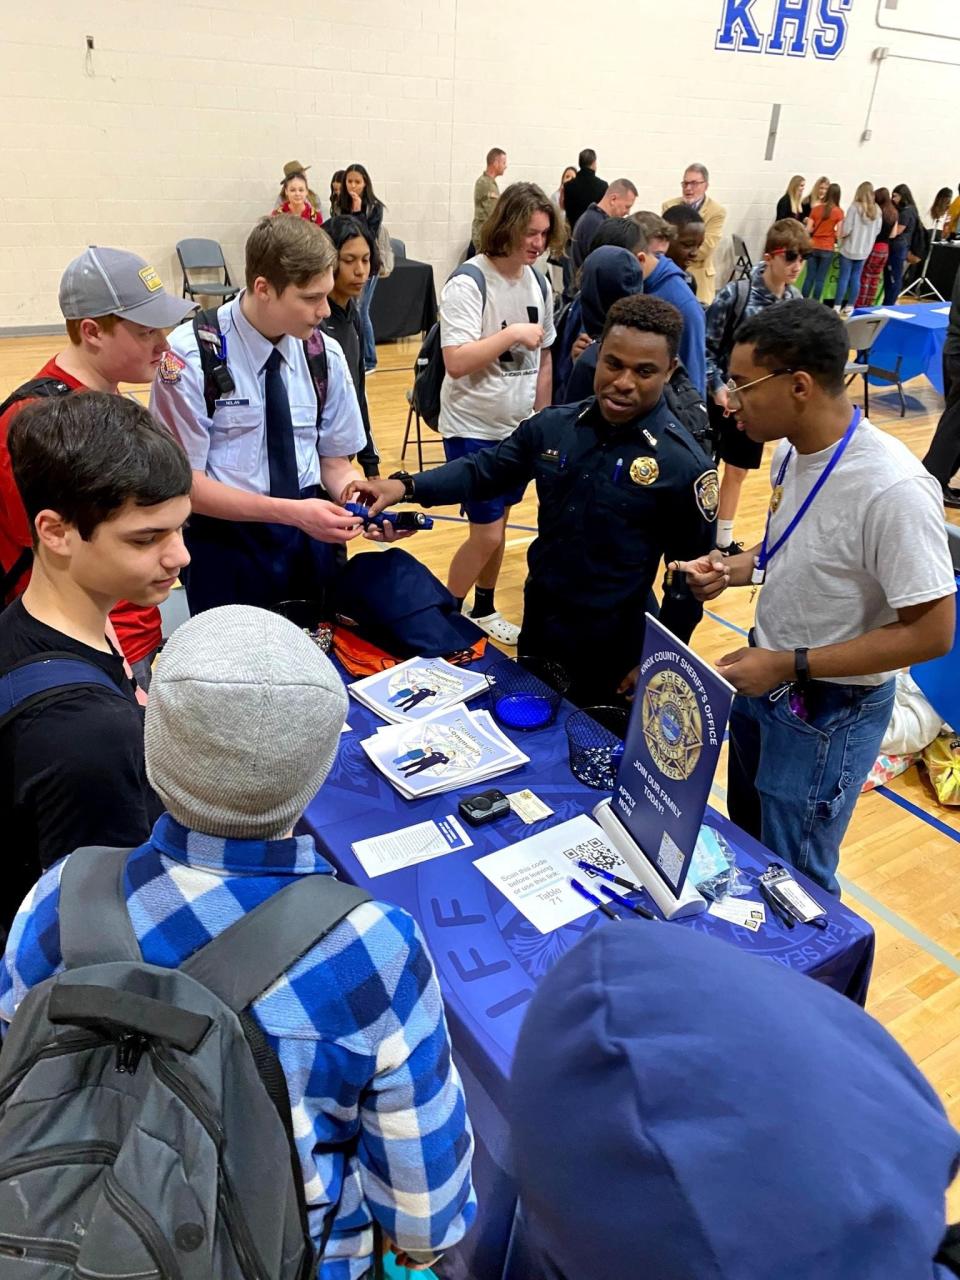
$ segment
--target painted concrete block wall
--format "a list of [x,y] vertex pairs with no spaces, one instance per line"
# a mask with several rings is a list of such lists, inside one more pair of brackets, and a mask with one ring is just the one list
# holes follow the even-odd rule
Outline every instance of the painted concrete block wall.
[[[684,164],[699,159],[713,172],[712,194],[729,209],[728,230],[744,234],[755,253],[790,173],[830,173],[848,197],[863,178],[888,185],[908,181],[925,209],[937,188],[960,180],[960,159],[953,148],[960,67],[909,57],[960,63],[960,40],[894,31],[878,25],[876,0],[810,0],[809,9],[847,10],[846,46],[833,61],[714,48],[726,4],[738,4],[769,35],[777,3],[803,9],[809,0],[607,0],[559,0],[533,11],[506,0],[273,0],[269,6],[250,0],[37,0],[4,14],[0,62],[0,328],[56,323],[58,277],[66,262],[90,242],[133,248],[155,263],[170,286],[180,285],[173,244],[186,235],[208,235],[222,242],[233,274],[242,275],[242,244],[255,217],[271,208],[283,162],[295,157],[311,164],[312,185],[325,197],[330,172],[356,159],[367,166],[388,209],[387,226],[441,274],[455,262],[469,235],[472,184],[491,144],[509,151],[508,179],[530,178],[551,191],[582,145],[596,148],[604,177],[630,176],[641,191],[637,207],[652,207],[676,193]],[[879,45],[898,55],[880,67],[868,142],[860,142],[878,66],[871,55]],[[783,105],[774,158],[764,159],[772,103]],[[900,0],[897,13],[925,4],[930,0]],[[96,45],[86,58],[86,34]]]

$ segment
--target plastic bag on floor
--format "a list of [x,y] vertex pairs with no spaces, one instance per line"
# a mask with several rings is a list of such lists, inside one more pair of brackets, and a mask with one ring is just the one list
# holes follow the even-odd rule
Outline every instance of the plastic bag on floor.
[[951,733],[938,736],[923,752],[923,762],[928,772],[939,803],[946,806],[960,806],[960,736]]
[[929,702],[908,672],[900,672],[896,678],[895,700],[889,724],[881,746],[881,756],[902,757],[923,751],[935,739],[943,727],[942,718]]

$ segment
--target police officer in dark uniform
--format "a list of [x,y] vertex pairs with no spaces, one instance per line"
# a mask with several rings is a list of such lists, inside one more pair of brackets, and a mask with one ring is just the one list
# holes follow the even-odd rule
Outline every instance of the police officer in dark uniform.
[[415,476],[399,473],[391,479],[352,483],[341,499],[359,498],[377,511],[405,499],[426,507],[478,499],[536,480],[539,501],[538,536],[529,549],[523,625],[518,653],[558,660],[572,677],[571,699],[583,705],[610,701],[629,690],[640,651],[649,596],[662,557],[669,567],[660,620],[681,639],[687,640],[703,613],[679,577],[673,579],[669,565],[708,553],[713,543],[718,496],[717,474],[711,461],[666,407],[662,391],[676,367],[682,319],[676,308],[660,299],[640,295],[622,299],[610,308],[600,345],[592,399],[578,404],[547,408],[524,422],[500,445]]

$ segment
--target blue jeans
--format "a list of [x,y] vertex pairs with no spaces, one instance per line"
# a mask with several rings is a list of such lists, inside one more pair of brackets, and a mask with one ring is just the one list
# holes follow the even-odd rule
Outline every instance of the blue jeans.
[[367,372],[377,366],[377,356],[374,332],[370,314],[370,308],[378,280],[378,275],[372,274],[363,289],[360,301],[360,309],[363,337],[363,351],[364,365]]
[[884,290],[883,305],[890,306],[897,304],[901,290],[908,248],[906,243],[901,244],[902,237],[898,237],[891,242],[887,262],[884,268]]
[[790,863],[833,894],[840,894],[836,878],[840,847],[864,781],[875,762],[893,709],[895,681],[878,686],[835,685],[816,681],[807,686],[808,720],[799,719],[789,707],[789,696],[735,697],[730,722],[730,753],[728,767],[728,806],[731,819],[761,842],[780,860]]
[[841,254],[835,304],[838,308],[848,304],[855,305],[858,295],[865,259],[859,260],[850,259]]
[[819,300],[826,282],[833,256],[833,250],[813,250],[808,256],[804,281],[802,288],[802,293],[805,298],[812,297]]

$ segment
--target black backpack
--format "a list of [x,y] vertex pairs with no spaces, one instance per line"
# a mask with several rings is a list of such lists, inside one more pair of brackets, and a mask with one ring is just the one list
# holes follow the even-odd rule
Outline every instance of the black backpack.
[[665,401],[670,410],[708,455],[712,455],[713,447],[712,434],[707,406],[697,387],[693,383],[682,364],[678,364],[677,368],[664,390]]
[[909,252],[919,262],[924,262],[929,246],[929,237],[933,235],[923,225],[918,214],[911,234]]
[[[0,1250],[2,1276],[214,1277],[218,1280],[314,1280],[340,1201],[329,1207],[318,1252],[310,1234],[301,1164],[296,1149],[286,1080],[280,1062],[249,1007],[370,894],[325,875],[298,876],[174,969],[145,963],[130,920],[123,883],[127,849],[88,848],[75,851],[62,870],[59,925],[65,970],[32,988],[18,1008],[5,1041],[0,1074]],[[355,1139],[339,1146],[346,1156],[355,1146]]]
[[[0,405],[0,418],[13,405],[22,401],[40,398],[55,397],[70,394],[73,389],[61,380],[48,376],[33,379],[16,388]],[[25,572],[30,568],[33,558],[32,547],[25,547],[8,570],[0,570],[0,607],[9,602],[8,598]]]
[[[441,399],[441,390],[445,375],[439,319],[429,330],[417,356],[415,377],[411,403],[422,420],[433,430],[438,431]],[[448,278],[448,282],[458,276],[464,275],[474,280],[480,292],[482,309],[486,306],[487,292],[486,279],[482,270],[471,263],[465,263],[456,269]],[[539,271],[531,267],[546,305],[549,287],[547,280]]]
[[[230,398],[237,388],[229,368],[218,317],[218,307],[196,312],[192,321],[204,379],[204,394],[207,416],[213,418],[217,400]],[[328,382],[328,364],[324,339],[321,329],[315,328],[312,335],[302,343],[317,398],[317,426],[318,432],[327,394]]]

